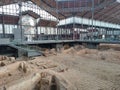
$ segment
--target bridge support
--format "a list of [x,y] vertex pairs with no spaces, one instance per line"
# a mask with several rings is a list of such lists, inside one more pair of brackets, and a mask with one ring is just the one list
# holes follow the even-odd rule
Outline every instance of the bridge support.
[[87,48],[93,49],[97,49],[99,44],[100,43],[83,43],[81,44]]
[[56,44],[55,47],[57,52],[61,52],[62,47],[63,49],[63,44],[61,42],[60,44]]

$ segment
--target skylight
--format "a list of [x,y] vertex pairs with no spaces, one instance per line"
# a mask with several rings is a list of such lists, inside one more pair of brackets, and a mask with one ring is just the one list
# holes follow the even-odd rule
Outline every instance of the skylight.
[[[25,11],[30,10],[34,12],[39,15],[40,15],[41,19],[44,19],[56,21],[58,19],[44,10],[42,9],[38,6],[29,1],[27,2],[22,2],[22,8],[21,8],[23,13],[23,11]],[[0,7],[0,13],[1,15],[3,11],[4,13],[4,14],[18,16],[19,14],[19,8],[18,4],[12,4],[8,5],[5,5]]]

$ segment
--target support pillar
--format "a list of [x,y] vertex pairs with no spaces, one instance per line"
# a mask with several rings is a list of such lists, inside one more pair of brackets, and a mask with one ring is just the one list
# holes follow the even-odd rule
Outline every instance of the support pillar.
[[63,48],[63,44],[57,44],[55,45],[56,51],[60,53],[62,48]]
[[5,28],[4,17],[4,12],[2,12],[2,24],[3,34],[3,38],[5,38]]

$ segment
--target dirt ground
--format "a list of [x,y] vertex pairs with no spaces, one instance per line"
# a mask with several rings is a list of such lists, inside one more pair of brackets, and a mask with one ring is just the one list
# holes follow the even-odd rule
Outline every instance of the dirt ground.
[[[14,58],[0,59],[0,90],[59,90],[54,88],[50,89],[50,83],[47,85],[45,81],[42,77],[43,76],[47,76],[45,75],[40,74],[44,72],[50,73],[52,76],[56,76],[58,80],[57,83],[61,84],[60,89],[61,90],[120,90],[120,49],[119,45],[102,45],[98,47],[98,51],[97,49],[88,49],[82,46],[78,45],[77,46],[69,48],[64,48],[58,53],[54,50],[56,49],[46,50],[45,52],[45,56],[36,57],[32,59],[24,61],[24,58],[18,61],[15,61]],[[51,80],[50,77],[46,80]],[[37,75],[38,72],[41,76]],[[39,81],[42,81],[43,79],[44,83]],[[105,47],[109,46],[109,48]],[[40,80],[38,79],[41,78]]]

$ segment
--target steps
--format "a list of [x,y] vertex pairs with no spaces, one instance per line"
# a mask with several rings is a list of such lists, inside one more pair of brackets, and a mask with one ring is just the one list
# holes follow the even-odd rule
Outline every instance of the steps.
[[14,48],[18,50],[18,57],[23,56],[32,57],[37,56],[41,56],[42,54],[42,52],[34,49],[32,49],[28,47],[27,46],[27,45],[22,46],[21,44],[21,46],[13,44],[9,44],[8,46]]

